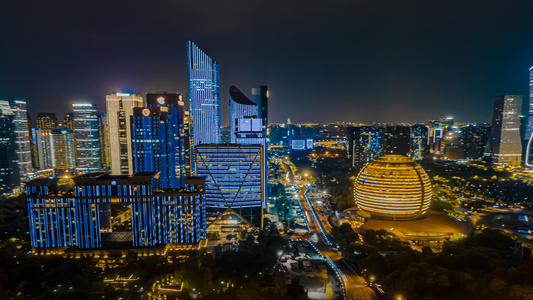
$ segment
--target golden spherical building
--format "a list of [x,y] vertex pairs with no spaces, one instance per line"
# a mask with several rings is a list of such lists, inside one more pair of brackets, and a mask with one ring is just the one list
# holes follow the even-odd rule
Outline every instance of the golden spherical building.
[[429,207],[432,195],[432,187],[428,176],[420,166],[408,157],[400,155],[384,155],[367,164],[360,172],[355,183],[355,200],[358,208],[369,213],[374,217],[388,219],[413,219],[425,213]]

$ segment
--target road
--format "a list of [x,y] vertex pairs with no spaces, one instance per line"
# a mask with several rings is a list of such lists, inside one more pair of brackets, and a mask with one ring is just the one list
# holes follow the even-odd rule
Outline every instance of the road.
[[326,234],[323,231],[324,225],[316,222],[321,222],[320,219],[315,218],[313,210],[309,205],[305,198],[305,193],[306,189],[304,184],[299,184],[299,196],[301,205],[309,225],[310,230],[318,236],[318,241],[313,243],[323,257],[330,259],[343,274],[342,278],[346,294],[346,299],[376,299],[376,295],[372,289],[364,286],[365,282],[364,278],[359,275],[342,257],[339,253],[327,240]]

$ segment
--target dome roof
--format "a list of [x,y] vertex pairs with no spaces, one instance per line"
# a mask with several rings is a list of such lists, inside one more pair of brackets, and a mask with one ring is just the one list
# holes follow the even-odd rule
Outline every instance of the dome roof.
[[422,168],[408,157],[400,155],[384,155],[367,164],[361,171],[358,176],[355,185],[355,200],[358,207],[376,217],[398,219],[411,219],[425,213],[429,207],[432,195],[432,187],[428,176]]

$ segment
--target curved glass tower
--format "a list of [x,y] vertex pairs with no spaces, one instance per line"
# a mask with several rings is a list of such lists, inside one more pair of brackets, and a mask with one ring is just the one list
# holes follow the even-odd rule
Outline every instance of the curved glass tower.
[[[189,99],[189,110],[191,149],[191,156],[194,152],[193,147],[199,144],[205,144],[220,143],[221,139],[221,134],[220,89],[219,64],[200,49],[191,41],[187,41],[187,59],[188,77]],[[194,163],[194,157],[191,157],[191,163]]]
[[231,85],[229,92],[230,102],[229,100],[230,122],[230,131],[231,143],[236,143],[235,129],[236,127],[235,123],[237,119],[247,117],[258,117],[258,105],[245,96],[237,87]]
[[533,133],[533,65],[529,70],[529,98],[528,117],[528,121],[524,136],[524,140],[527,141],[526,153],[525,160],[525,164],[528,166],[533,166],[533,157],[530,156],[533,155],[533,151],[530,149],[533,145],[532,141]]

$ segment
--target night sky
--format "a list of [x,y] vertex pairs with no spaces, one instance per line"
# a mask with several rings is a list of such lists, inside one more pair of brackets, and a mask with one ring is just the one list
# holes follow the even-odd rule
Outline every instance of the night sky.
[[101,111],[105,111],[105,95],[115,91],[129,91],[139,94],[163,90],[187,94],[186,41],[190,39],[221,64],[221,90],[223,123],[227,123],[228,92],[230,85],[235,85],[249,96],[251,87],[268,84],[270,95],[270,122],[285,122],[289,116],[293,122],[424,122],[430,119],[452,115],[460,122],[490,122],[494,96],[500,94],[528,95],[528,69],[533,63],[533,1],[398,1],[221,1],[71,1],[65,2],[4,0],[0,4],[0,99],[26,99],[33,117],[38,112],[56,112],[61,120],[73,101],[89,101],[97,103]]

